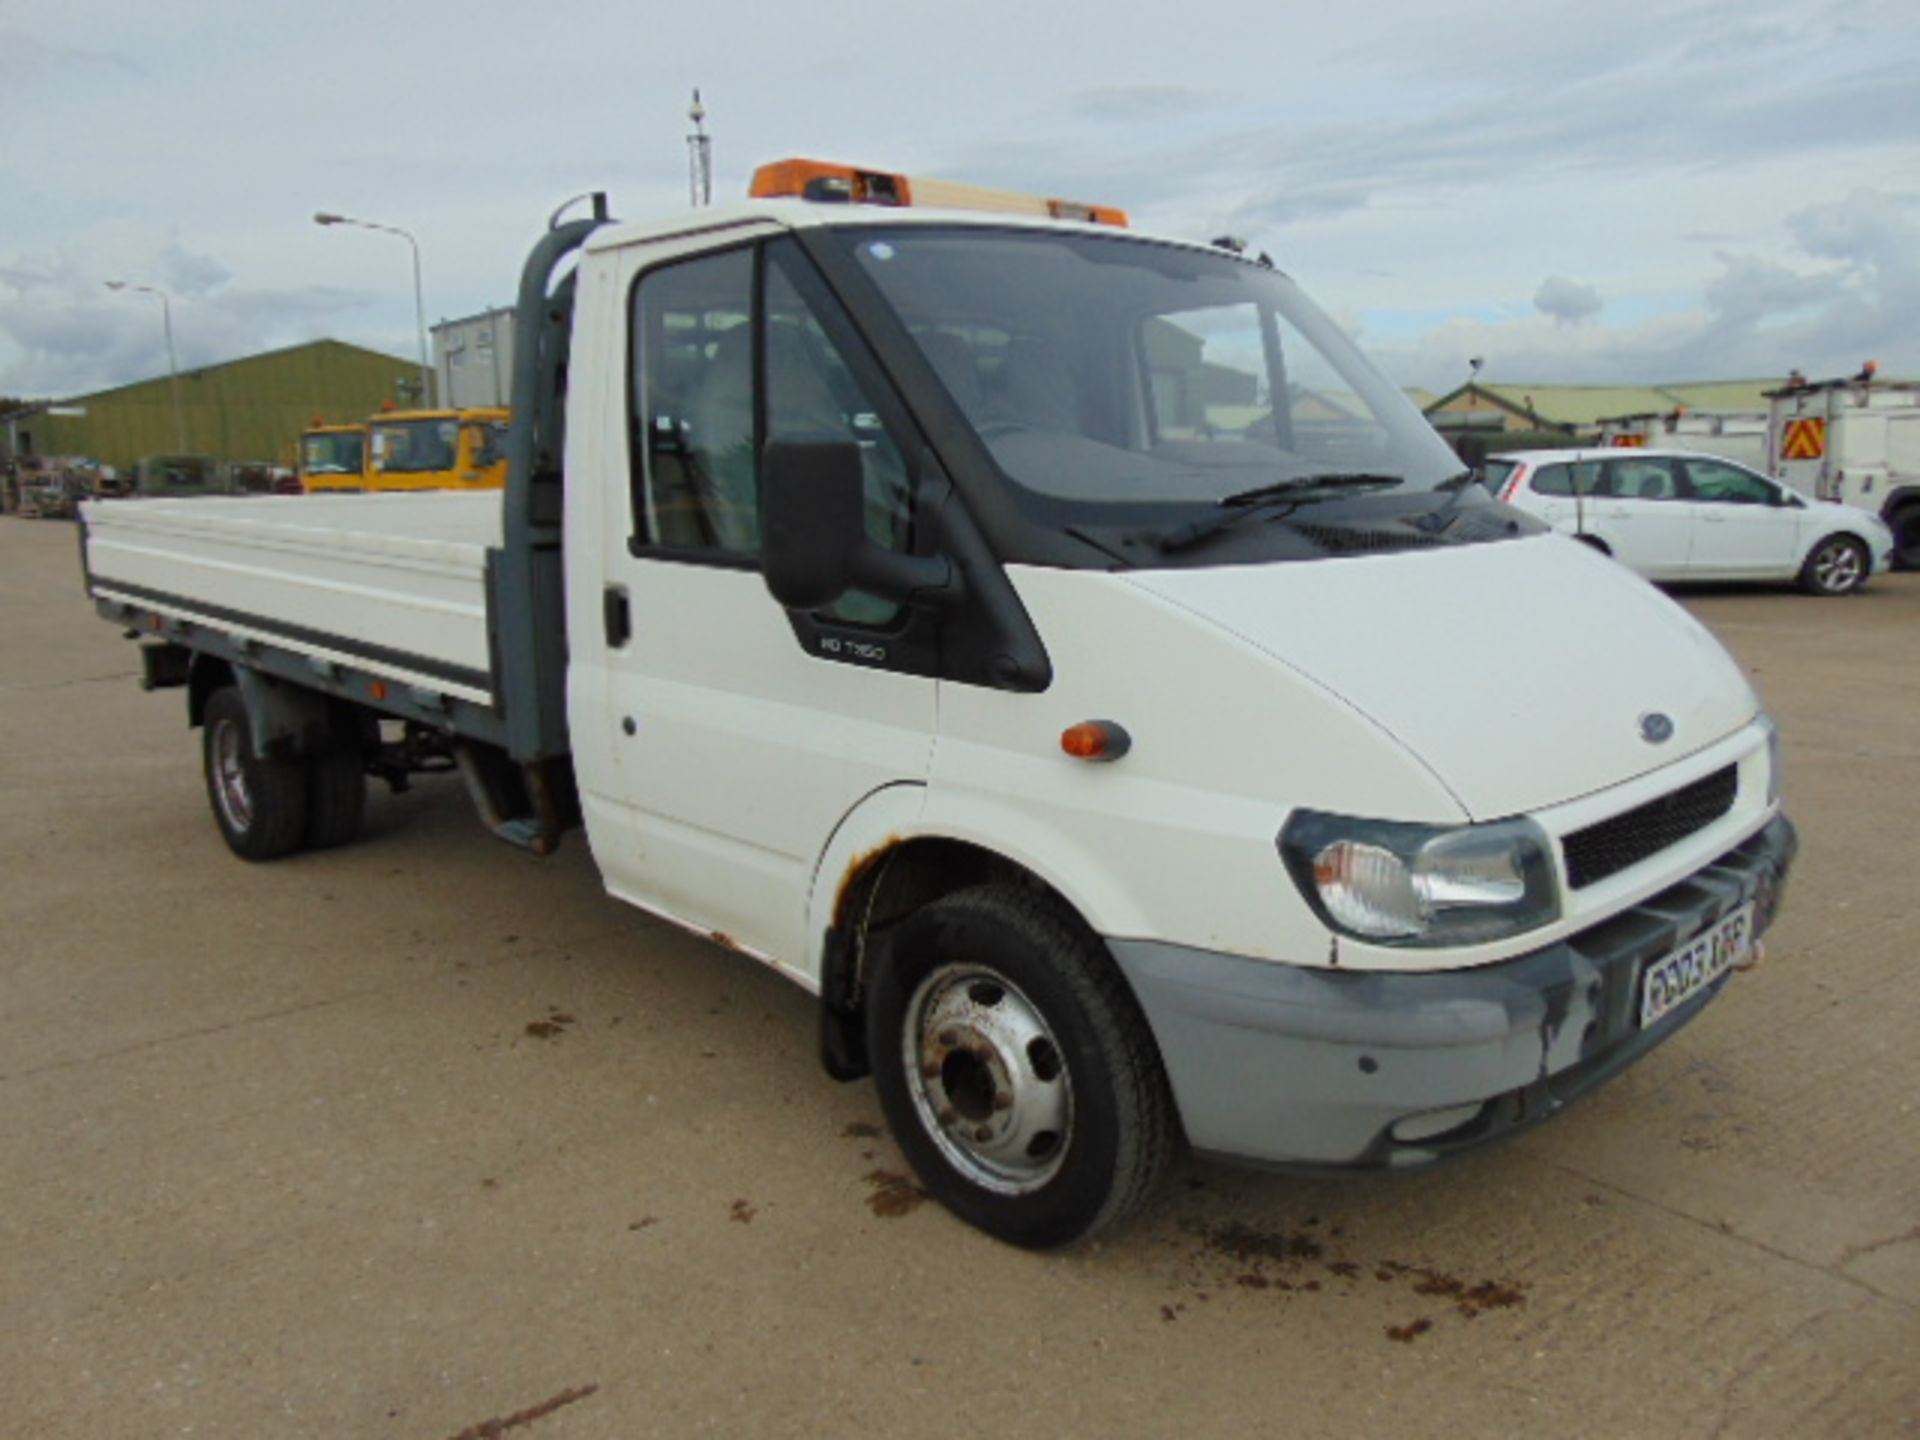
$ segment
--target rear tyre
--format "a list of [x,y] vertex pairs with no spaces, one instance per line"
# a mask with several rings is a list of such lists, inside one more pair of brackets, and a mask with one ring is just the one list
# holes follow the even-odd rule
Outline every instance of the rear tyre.
[[1848,594],[1860,588],[1868,577],[1870,565],[1867,547],[1854,536],[1834,535],[1821,540],[1810,553],[1801,571],[1798,583],[1805,592],[1819,596],[1838,596]]
[[363,753],[356,739],[313,757],[306,765],[307,817],[304,839],[306,845],[317,850],[345,845],[358,837],[363,824],[366,802],[366,786]]
[[215,691],[208,699],[203,718],[203,757],[205,778],[213,815],[229,848],[243,859],[256,862],[279,858],[302,847],[309,815],[306,767],[294,762],[263,758],[255,753],[246,705],[237,689],[230,686]]
[[867,998],[868,1045],[876,1084],[894,1136],[930,1193],[963,1220],[1013,1245],[1042,1250],[1080,1242],[1140,1209],[1156,1188],[1178,1139],[1174,1109],[1153,1037],[1126,984],[1096,936],[1044,895],[1011,885],[983,885],[933,901],[902,924],[882,950]]

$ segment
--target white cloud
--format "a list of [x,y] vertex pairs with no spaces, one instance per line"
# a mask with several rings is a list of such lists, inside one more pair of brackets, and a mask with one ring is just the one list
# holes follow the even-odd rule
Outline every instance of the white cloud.
[[1562,325],[1572,325],[1591,318],[1601,310],[1602,302],[1598,291],[1594,286],[1581,284],[1563,275],[1553,275],[1544,280],[1532,298],[1535,308]]
[[[0,190],[9,200],[0,254],[0,391],[54,394],[152,375],[160,340],[150,301],[106,296],[98,281],[119,276],[170,289],[183,356],[244,353],[321,332],[410,355],[414,334],[408,253],[394,238],[316,230],[311,213],[330,208],[406,226],[421,238],[429,321],[508,301],[526,248],[555,202],[582,189],[612,188],[617,212],[638,217],[683,203],[687,93],[700,84],[711,112],[720,195],[739,195],[754,163],[812,153],[1122,206],[1145,228],[1198,237],[1240,233],[1395,351],[1450,386],[1471,352],[1532,379],[1635,379],[1846,366],[1872,352],[1889,373],[1920,373],[1910,176],[1920,174],[1920,31],[1905,0],[1620,0],[1603,7],[1379,4],[1300,13],[1262,0],[1220,0],[1202,16],[1142,0],[979,0],[963,15],[884,0],[835,0],[813,10],[728,0],[677,9],[570,0],[542,9],[473,0],[456,27],[434,8],[339,0],[321,32],[298,0],[207,0],[184,9],[117,0],[72,0],[18,12],[0,31]],[[1577,277],[1604,308],[1568,291],[1554,318],[1533,308],[1539,276]],[[526,57],[565,51],[566,84],[536,83]]]

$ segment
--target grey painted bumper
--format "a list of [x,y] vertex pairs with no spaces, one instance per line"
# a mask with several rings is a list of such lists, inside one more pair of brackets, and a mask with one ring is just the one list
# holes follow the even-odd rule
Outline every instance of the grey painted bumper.
[[1634,1062],[1698,1014],[1725,983],[1725,978],[1647,1030],[1638,1028],[1638,981],[1643,969],[1748,900],[1756,902],[1755,934],[1770,925],[1798,842],[1784,814],[1745,843],[1669,890],[1564,941],[1516,959],[1474,969],[1429,973],[1336,971],[1278,964],[1152,942],[1108,941],[1153,1028],[1189,1139],[1200,1150],[1247,1161],[1300,1169],[1405,1167],[1431,1163],[1545,1119]]

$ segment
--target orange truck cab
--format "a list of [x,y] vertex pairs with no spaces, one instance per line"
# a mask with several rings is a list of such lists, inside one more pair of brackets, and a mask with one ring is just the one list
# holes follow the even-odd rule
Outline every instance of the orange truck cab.
[[451,489],[466,490],[503,488],[506,476],[506,433],[511,411],[503,408],[388,411],[360,425],[317,425],[302,434],[301,480],[307,492]]

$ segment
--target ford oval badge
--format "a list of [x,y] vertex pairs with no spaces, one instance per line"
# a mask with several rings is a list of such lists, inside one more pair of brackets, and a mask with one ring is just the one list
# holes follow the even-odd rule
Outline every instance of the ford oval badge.
[[1674,732],[1674,724],[1670,717],[1660,712],[1650,712],[1641,716],[1639,720],[1639,728],[1641,737],[1646,743],[1654,745],[1662,744],[1671,738]]

